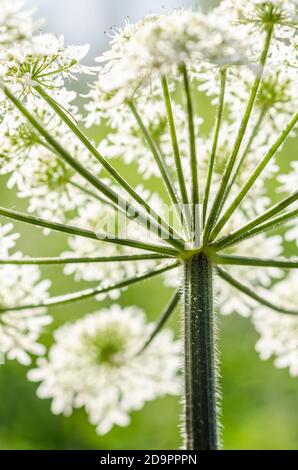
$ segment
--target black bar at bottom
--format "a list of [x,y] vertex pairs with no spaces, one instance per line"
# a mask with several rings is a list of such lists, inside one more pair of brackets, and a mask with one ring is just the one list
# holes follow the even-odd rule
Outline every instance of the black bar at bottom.
[[125,468],[135,468],[145,465],[182,465],[189,466],[210,464],[214,463],[229,462],[241,463],[244,459],[245,463],[255,462],[259,463],[263,461],[267,463],[272,459],[275,462],[280,459],[284,464],[286,460],[291,459],[291,453],[287,451],[278,452],[274,451],[202,451],[198,452],[188,451],[105,451],[101,450],[87,451],[75,450],[47,451],[20,451],[5,450],[0,452],[0,464],[15,462],[23,464],[30,463],[45,464],[47,465],[55,463],[74,463],[78,464],[83,463],[94,464],[96,468],[107,466],[112,466],[119,465]]

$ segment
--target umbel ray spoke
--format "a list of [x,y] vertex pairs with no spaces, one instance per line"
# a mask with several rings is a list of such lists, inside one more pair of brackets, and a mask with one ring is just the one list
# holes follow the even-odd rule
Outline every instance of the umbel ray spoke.
[[[85,187],[78,183],[71,180],[70,179],[69,184],[72,186],[91,197],[92,198],[96,199],[103,204],[107,205],[111,207],[116,211],[118,210],[118,207],[111,201],[103,197],[86,187]],[[52,151],[55,149],[51,149]]]
[[163,93],[167,114],[168,123],[169,127],[172,145],[173,152],[175,163],[177,176],[183,208],[182,215],[184,215],[184,220],[186,224],[186,227],[189,227],[189,215],[190,217],[189,208],[189,202],[185,179],[183,170],[182,165],[181,157],[175,123],[172,105],[170,93],[167,78],[166,76],[163,76],[161,81],[162,85]]
[[199,193],[198,170],[196,144],[194,122],[194,112],[189,79],[186,65],[184,63],[181,67],[181,71],[183,79],[186,101],[188,121],[189,139],[190,162],[191,186],[191,195],[192,217],[192,222],[193,240],[194,242],[198,234],[197,233],[197,228],[199,217],[198,210],[199,212]]
[[188,196],[181,159],[178,140],[175,123],[172,105],[169,88],[166,76],[162,76],[162,85],[167,114],[172,144],[177,174],[178,181],[180,189],[181,197],[183,204],[188,205],[189,201]]
[[220,265],[251,266],[254,267],[269,267],[287,269],[298,269],[298,259],[293,260],[289,259],[273,259],[259,258],[228,255],[221,255],[219,254],[214,257],[213,261],[217,264]]
[[117,237],[111,237],[107,235],[91,231],[76,227],[54,222],[50,222],[44,219],[19,212],[0,207],[0,215],[11,219],[37,226],[60,232],[91,239],[105,242],[144,250],[152,252],[176,256],[178,252],[165,246],[149,244],[130,239],[126,239]]
[[203,227],[205,226],[207,215],[208,205],[214,167],[215,162],[221,124],[223,115],[224,105],[224,101],[226,85],[227,73],[227,68],[225,67],[220,70],[220,87],[219,100],[216,119],[213,141],[209,162],[206,186],[203,203]]
[[298,209],[294,209],[274,218],[268,222],[262,224],[252,229],[241,235],[241,237],[236,237],[231,239],[230,238],[228,242],[225,236],[212,245],[211,246],[217,249],[222,249],[236,244],[240,242],[269,231],[274,230],[285,224],[289,223],[292,220],[298,217]]
[[209,217],[208,217],[204,232],[204,243],[208,242],[215,223],[222,208],[222,206],[226,192],[227,187],[231,177],[247,128],[261,82],[265,65],[267,58],[273,33],[273,25],[269,25],[267,30],[266,37],[260,60],[260,65],[261,69],[258,71],[255,79],[241,124],[238,133],[233,150],[228,160],[219,189],[217,193],[211,209]]
[[298,122],[298,112],[297,112],[286,127],[281,133],[277,140],[271,147],[268,152],[263,159],[256,168],[252,174],[236,196],[233,201],[215,227],[210,237],[210,240],[213,241],[219,233],[236,210],[244,198],[268,164],[274,156],[290,133]]
[[150,254],[143,254],[141,255],[124,255],[104,257],[63,257],[37,258],[0,258],[0,265],[44,265],[48,266],[53,265],[78,264],[93,263],[106,263],[135,261],[158,260],[168,260],[172,258],[168,255]]
[[[112,208],[116,213],[119,209],[116,204],[115,204],[111,201],[105,198],[86,187],[85,187],[78,183],[70,180],[68,184],[69,184],[84,193],[103,204],[108,206]],[[125,214],[129,220],[135,220],[135,215],[129,211]],[[51,149],[52,152],[55,149]]]
[[102,166],[115,181],[139,204],[143,207],[148,214],[154,219],[157,224],[162,226],[166,230],[177,238],[177,235],[172,227],[163,220],[150,206],[128,183],[116,170],[98,151],[88,138],[70,118],[58,103],[50,96],[46,92],[41,86],[36,86],[35,89],[51,107],[56,113],[76,136],[90,153]]
[[267,108],[263,107],[261,111],[258,119],[256,124],[253,129],[250,137],[239,162],[235,169],[234,174],[226,190],[223,203],[225,203],[230,192],[234,184],[237,179],[237,176],[240,175],[242,166],[246,158],[250,151],[255,138],[257,136],[260,129],[262,123],[266,115]]
[[0,308],[0,313],[4,313],[12,311],[21,311],[30,309],[37,309],[47,307],[60,306],[89,299],[97,296],[98,295],[110,292],[114,290],[125,288],[134,284],[144,281],[161,274],[181,266],[179,262],[169,265],[168,266],[150,271],[144,274],[130,278],[120,282],[104,288],[87,289],[73,293],[51,298],[40,303],[35,303],[23,305],[19,305],[12,307],[4,307]]
[[180,291],[176,291],[173,295],[166,307],[165,309],[160,316],[150,336],[144,345],[141,349],[138,354],[139,355],[145,351],[153,341],[169,319],[176,308],[179,302],[180,298]]
[[127,104],[136,120],[138,124],[146,142],[149,147],[151,152],[158,167],[162,180],[171,200],[172,203],[178,215],[179,221],[181,216],[179,212],[180,202],[176,193],[176,190],[167,166],[162,155],[161,156],[160,150],[150,134],[143,121],[138,111],[136,106],[132,100],[128,100]]
[[250,231],[255,228],[261,227],[269,218],[274,220],[274,216],[298,200],[298,191],[290,196],[285,198],[264,213],[254,219],[235,231],[219,240],[215,245],[218,249],[224,246],[227,246],[234,241],[246,238]]
[[262,305],[267,307],[270,309],[275,311],[279,313],[291,315],[298,315],[298,310],[284,308],[284,307],[277,305],[271,302],[262,296],[257,294],[254,290],[246,285],[237,280],[226,271],[221,268],[217,268],[218,275],[224,280],[232,286],[238,290]]
[[147,230],[149,221],[153,229],[158,233],[160,232],[163,239],[176,248],[180,250],[184,248],[184,244],[178,234],[174,234],[169,228],[165,229],[159,225],[158,225],[145,214],[136,209],[110,188],[84,167],[67,152],[44,128],[30,113],[18,99],[5,87],[2,88],[5,94],[13,103],[17,108],[28,120],[33,126],[55,150],[64,161],[93,186],[114,203],[123,212],[127,214],[132,212],[136,214],[136,221],[142,224]]

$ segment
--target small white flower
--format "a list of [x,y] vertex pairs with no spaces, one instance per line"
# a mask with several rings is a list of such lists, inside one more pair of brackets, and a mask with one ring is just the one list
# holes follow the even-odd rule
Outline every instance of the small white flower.
[[247,2],[244,0],[223,0],[221,3],[219,8],[227,14],[229,14],[240,22],[249,23],[259,27],[265,27],[270,22],[280,25],[288,26],[293,24],[297,26],[298,3],[297,0],[251,0]]
[[55,331],[55,342],[50,350],[48,359],[44,358],[38,360],[38,367],[28,373],[29,380],[41,382],[37,392],[40,398],[52,398],[52,413],[69,415],[74,408],[85,407],[91,423],[95,425],[99,434],[106,434],[114,425],[125,426],[129,424],[129,413],[142,407],[144,403],[166,394],[176,395],[180,389],[180,382],[178,378],[180,343],[173,341],[172,332],[166,330],[159,334],[145,352],[137,356],[153,328],[153,324],[146,324],[144,312],[134,306],[122,309],[117,305],[90,315],[72,324],[68,324]]
[[14,43],[11,47],[7,48],[0,56],[0,63],[2,79],[15,91],[21,91],[24,93],[29,93],[34,90],[34,86],[40,85],[50,90],[54,88],[61,88],[64,84],[64,79],[68,77],[74,78],[76,74],[87,70],[87,68],[81,66],[79,61],[85,56],[88,51],[88,46],[70,46],[70,49],[64,45],[64,40],[63,36],[57,36],[48,33],[34,36],[28,40]]

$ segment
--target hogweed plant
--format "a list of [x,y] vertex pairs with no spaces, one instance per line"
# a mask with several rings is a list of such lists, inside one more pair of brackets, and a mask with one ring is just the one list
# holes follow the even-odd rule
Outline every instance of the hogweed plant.
[[[284,163],[284,153],[280,153],[287,139],[295,136],[298,118],[298,0],[225,0],[209,14],[180,9],[168,15],[151,15],[138,22],[113,31],[110,50],[97,59],[95,68],[79,64],[89,48],[65,46],[63,38],[38,32],[30,12],[22,11],[22,2],[0,0],[1,141],[0,167],[9,184],[29,204],[27,213],[0,207],[1,216],[50,231],[57,231],[68,235],[69,251],[54,258],[30,258],[13,251],[17,236],[9,223],[0,226],[0,290],[1,294],[0,339],[1,350],[7,357],[29,365],[32,355],[39,356],[36,367],[29,371],[28,378],[41,383],[37,391],[39,398],[52,398],[52,413],[69,415],[75,408],[84,407],[100,435],[107,432],[115,425],[129,424],[129,411],[141,408],[145,402],[165,394],[181,394],[184,398],[182,425],[185,449],[219,449],[219,393],[216,339],[216,316],[234,313],[250,318],[260,336],[256,347],[262,359],[275,358],[276,367],[288,367],[293,376],[298,376],[298,259],[286,258],[287,242],[298,243],[298,214],[297,161],[290,162],[290,170]],[[50,309],[91,298],[117,300],[124,288],[157,276],[174,292],[156,324],[146,323],[145,313],[135,306],[123,308],[116,304],[61,327],[54,332],[54,343],[47,354],[38,340],[43,328],[51,322]],[[97,284],[95,288],[50,297],[48,280],[40,281],[40,265],[62,265],[65,275]],[[90,74],[90,87],[81,116],[71,83],[80,74]],[[180,303],[183,321],[183,341],[176,341],[170,330],[160,331]],[[139,184],[133,186],[117,171],[115,159],[122,159],[129,171],[139,171]],[[206,132],[201,94],[212,104],[214,128]],[[84,127],[99,132],[102,125],[110,130],[99,143],[93,143]],[[164,188],[163,194],[150,192],[150,178],[160,178]],[[269,190],[274,183],[275,193]]]

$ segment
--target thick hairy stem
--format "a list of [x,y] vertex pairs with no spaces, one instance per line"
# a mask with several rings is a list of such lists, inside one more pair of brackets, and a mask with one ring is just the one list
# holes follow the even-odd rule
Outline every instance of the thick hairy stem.
[[213,450],[218,448],[217,397],[215,337],[215,330],[213,310],[213,299],[212,266],[210,260],[202,253],[185,262],[184,267],[185,272],[184,297],[184,325],[185,347],[185,416],[186,450]]

